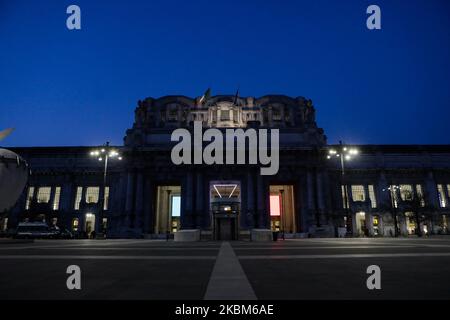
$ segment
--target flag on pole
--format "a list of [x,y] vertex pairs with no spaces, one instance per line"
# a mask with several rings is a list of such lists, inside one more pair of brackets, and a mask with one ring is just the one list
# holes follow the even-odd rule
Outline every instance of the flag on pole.
[[15,129],[13,128],[8,128],[2,131],[0,131],[0,141],[7,137],[7,136],[11,134],[11,132]]
[[205,101],[205,103],[210,99],[211,95],[211,90],[209,87],[205,92],[200,99],[200,103],[204,103]]
[[234,105],[237,105],[238,100],[239,96],[239,86],[238,88],[235,95],[234,102],[233,101]]

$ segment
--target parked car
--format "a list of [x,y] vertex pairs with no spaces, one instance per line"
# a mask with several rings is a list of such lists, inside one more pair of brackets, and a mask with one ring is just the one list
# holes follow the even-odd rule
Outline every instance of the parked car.
[[50,229],[48,225],[44,222],[24,222],[18,224],[14,237],[17,238],[34,239],[38,238],[47,239],[55,237],[55,232]]

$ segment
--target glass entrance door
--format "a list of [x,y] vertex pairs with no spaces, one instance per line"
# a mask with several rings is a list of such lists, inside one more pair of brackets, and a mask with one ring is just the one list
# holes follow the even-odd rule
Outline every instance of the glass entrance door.
[[237,240],[238,236],[238,219],[239,217],[241,200],[240,195],[240,181],[210,181],[210,207],[212,218],[213,239],[218,240]]

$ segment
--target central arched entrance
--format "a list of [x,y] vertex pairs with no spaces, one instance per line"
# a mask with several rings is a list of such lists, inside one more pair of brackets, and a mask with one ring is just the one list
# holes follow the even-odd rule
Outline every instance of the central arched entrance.
[[211,216],[213,235],[213,239],[218,240],[238,240],[238,235],[239,217],[241,206],[240,181],[210,181],[210,206]]

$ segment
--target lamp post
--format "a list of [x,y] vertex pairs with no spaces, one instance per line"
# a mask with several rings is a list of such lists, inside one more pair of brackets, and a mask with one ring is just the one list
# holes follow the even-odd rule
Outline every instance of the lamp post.
[[102,189],[100,192],[101,197],[99,203],[98,224],[97,230],[102,231],[106,236],[106,228],[103,228],[103,214],[105,203],[105,193],[107,178],[107,173],[109,161],[111,159],[115,159],[122,160],[122,156],[118,152],[118,151],[113,148],[109,146],[109,142],[106,142],[105,145],[97,149],[95,149],[90,152],[90,156],[97,158],[99,162],[104,162],[104,169],[103,174]]
[[339,149],[330,149],[326,159],[339,158],[340,162],[341,172],[341,184],[344,189],[344,207],[346,214],[346,220],[347,234],[352,235],[352,218],[349,210],[348,191],[347,185],[345,181],[345,162],[351,160],[354,156],[358,155],[359,151],[355,148],[349,148],[342,143],[342,141],[339,141]]
[[397,190],[401,190],[401,187],[397,185],[391,185],[387,188],[383,189],[383,191],[389,191],[391,202],[392,213],[394,222],[394,237],[398,237],[398,231],[397,212],[397,206],[398,202],[397,195]]

